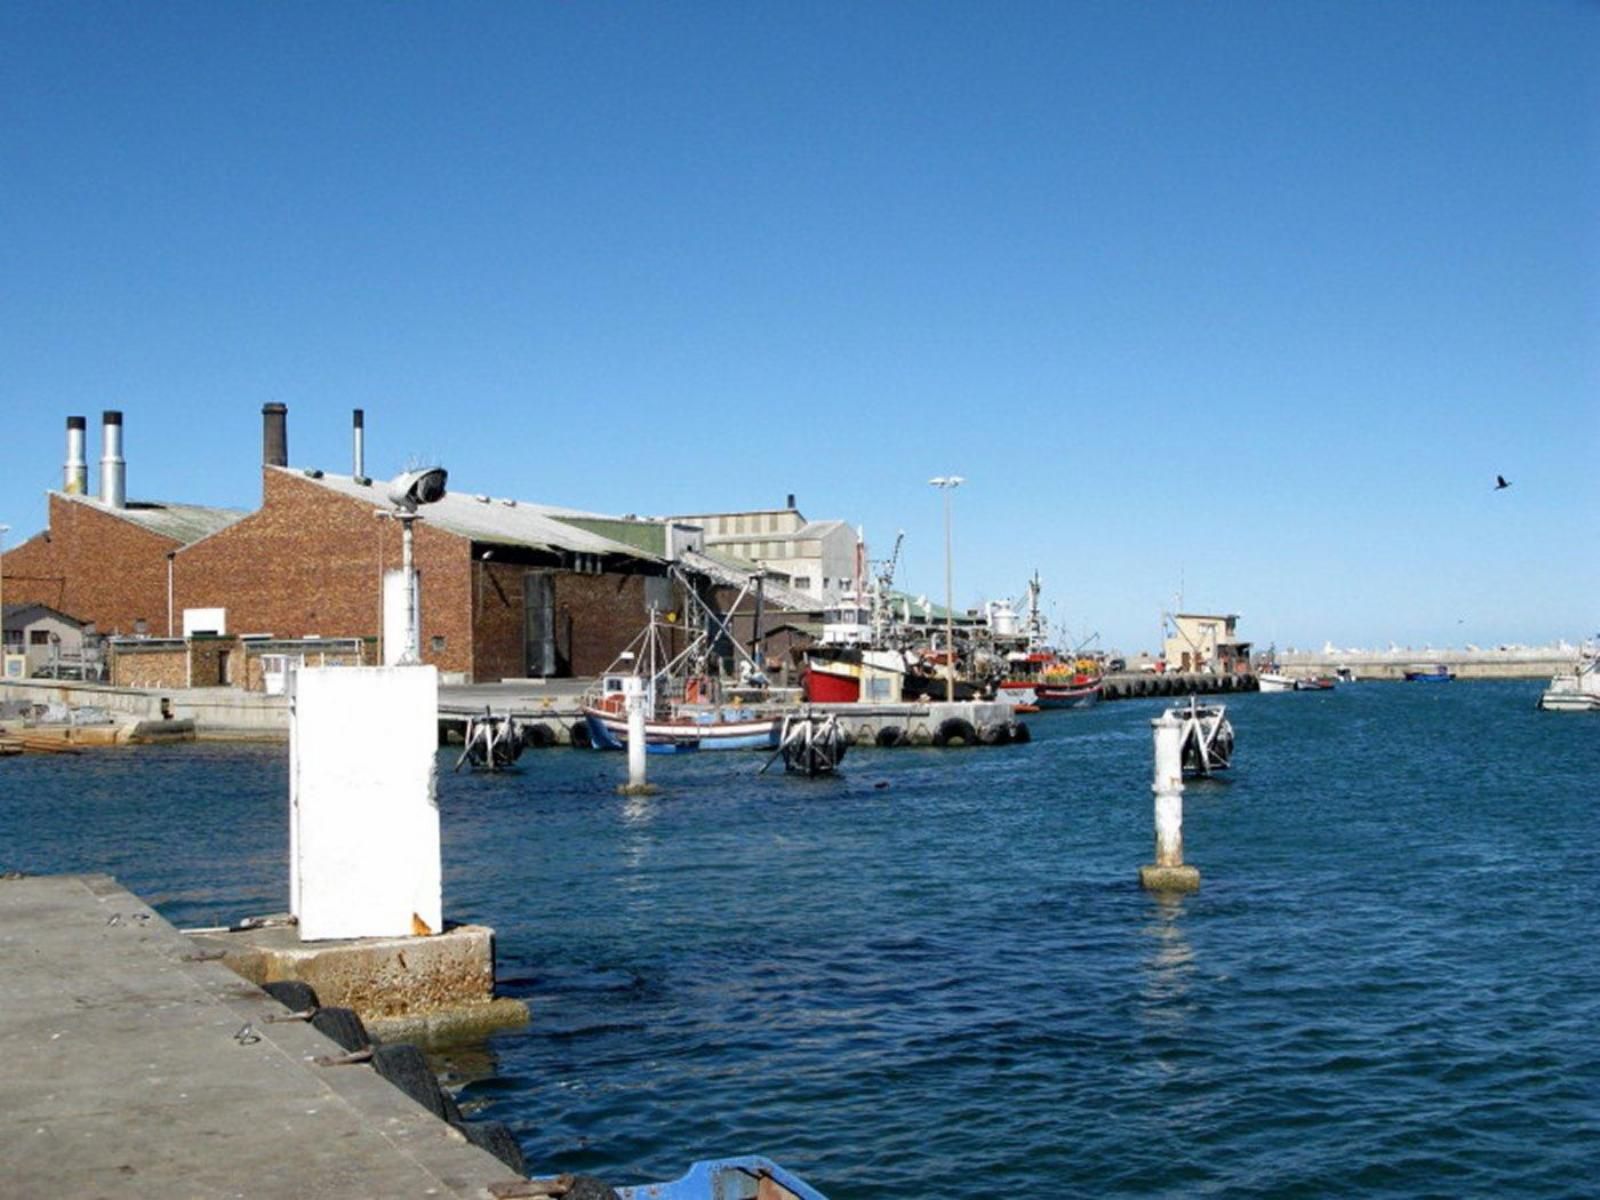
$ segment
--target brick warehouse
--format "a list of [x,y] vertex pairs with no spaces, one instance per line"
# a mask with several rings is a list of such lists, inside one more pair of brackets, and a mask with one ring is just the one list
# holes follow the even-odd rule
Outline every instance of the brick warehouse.
[[[85,496],[81,417],[69,423],[68,477],[62,491],[49,493],[50,529],[4,556],[8,599],[44,602],[97,624],[102,632],[165,634],[182,631],[185,610],[221,609],[227,633],[275,639],[363,639],[378,659],[385,626],[385,581],[397,578],[402,546],[396,522],[374,519],[377,510],[390,508],[384,488],[360,473],[358,416],[356,469],[348,476],[287,468],[286,410],[279,404],[265,406],[261,504],[254,513],[124,500],[120,414],[108,414],[100,498]],[[644,623],[647,606],[676,607],[667,567],[698,550],[698,529],[663,522],[631,520],[453,491],[426,509],[415,530],[422,658],[452,676],[473,680],[597,673],[609,664]]]

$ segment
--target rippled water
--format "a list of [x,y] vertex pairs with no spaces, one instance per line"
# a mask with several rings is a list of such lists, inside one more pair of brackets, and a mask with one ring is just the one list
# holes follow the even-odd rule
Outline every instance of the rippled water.
[[[590,1170],[620,1182],[671,1177],[696,1156],[758,1151],[784,1162],[833,1197],[968,1195],[1582,1195],[1600,1189],[1600,956],[1595,847],[1600,840],[1600,719],[1533,712],[1537,683],[1375,684],[1230,701],[1240,743],[1230,781],[1191,785],[1185,800],[1185,853],[1204,875],[1200,894],[1165,903],[1139,891],[1135,868],[1151,856],[1149,700],[1033,717],[1034,743],[992,751],[852,751],[843,780],[756,777],[758,754],[651,759],[656,798],[616,797],[623,758],[570,751],[531,752],[518,776],[443,776],[447,916],[496,926],[503,989],[532,1001],[534,1025],[442,1056],[467,1081],[463,1097],[514,1127],[538,1170]],[[112,871],[179,924],[207,923],[286,906],[284,749],[197,747],[1,761],[6,869]]]

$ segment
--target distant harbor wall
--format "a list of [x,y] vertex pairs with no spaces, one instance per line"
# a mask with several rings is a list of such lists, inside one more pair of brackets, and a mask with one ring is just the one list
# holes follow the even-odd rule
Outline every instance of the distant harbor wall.
[[1381,680],[1403,680],[1406,670],[1430,664],[1443,664],[1459,679],[1547,679],[1557,673],[1571,671],[1580,654],[1577,647],[1559,645],[1539,647],[1510,647],[1492,650],[1393,649],[1384,651],[1349,650],[1345,651],[1289,652],[1278,655],[1279,665],[1285,674],[1295,677],[1330,675],[1342,668],[1350,670],[1358,679]]

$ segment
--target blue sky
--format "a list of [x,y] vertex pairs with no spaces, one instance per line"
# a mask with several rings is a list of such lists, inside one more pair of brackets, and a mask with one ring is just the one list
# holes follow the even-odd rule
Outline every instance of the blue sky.
[[59,485],[64,416],[97,414],[125,410],[130,495],[248,507],[258,496],[260,404],[288,404],[292,461],[348,471],[349,409],[364,407],[375,474],[424,456],[444,461],[461,487],[605,511],[653,513],[778,505],[792,491],[807,515],[863,523],[876,553],[905,529],[904,584],[943,594],[942,508],[929,476],[965,475],[954,501],[957,602],[1018,593],[1036,567],[1058,620],[1128,650],[1155,645],[1159,612],[1174,605],[1241,612],[1244,635],[1280,645],[1539,641],[1600,631],[1600,348],[1600,5],[1572,3],[1061,3],[1042,4],[43,4],[0,7],[0,520],[27,534],[44,525],[44,489]]

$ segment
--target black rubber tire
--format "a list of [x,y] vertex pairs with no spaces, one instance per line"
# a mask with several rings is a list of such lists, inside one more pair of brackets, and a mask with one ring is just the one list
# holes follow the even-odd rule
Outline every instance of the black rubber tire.
[[372,1043],[358,1014],[351,1009],[342,1007],[319,1007],[310,1020],[311,1026],[349,1053],[364,1049]]
[[966,746],[977,745],[977,734],[971,723],[960,717],[951,717],[940,723],[933,736],[933,744],[942,747],[955,743]]
[[444,1092],[422,1053],[416,1046],[406,1043],[397,1043],[375,1046],[372,1061],[377,1073],[433,1114],[445,1120],[461,1120],[460,1111],[454,1100]]
[[1012,723],[1010,730],[1011,741],[1016,744],[1025,744],[1031,741],[1032,736],[1030,727],[1024,722],[1017,721]]
[[584,749],[592,748],[592,736],[586,721],[580,719],[570,727],[569,736],[572,747]]
[[263,990],[283,1005],[291,1012],[302,1012],[315,1010],[320,1006],[315,990],[308,984],[295,980],[272,981],[261,986]]
[[478,1121],[457,1121],[451,1122],[473,1145],[493,1155],[518,1175],[527,1177],[527,1168],[522,1147],[510,1130],[503,1122],[490,1120]]
[[880,747],[896,747],[902,745],[905,739],[904,731],[896,726],[889,725],[880,729],[875,736],[875,744]]
[[542,749],[555,745],[557,741],[557,736],[552,728],[544,722],[537,722],[523,728],[522,734],[523,746]]

